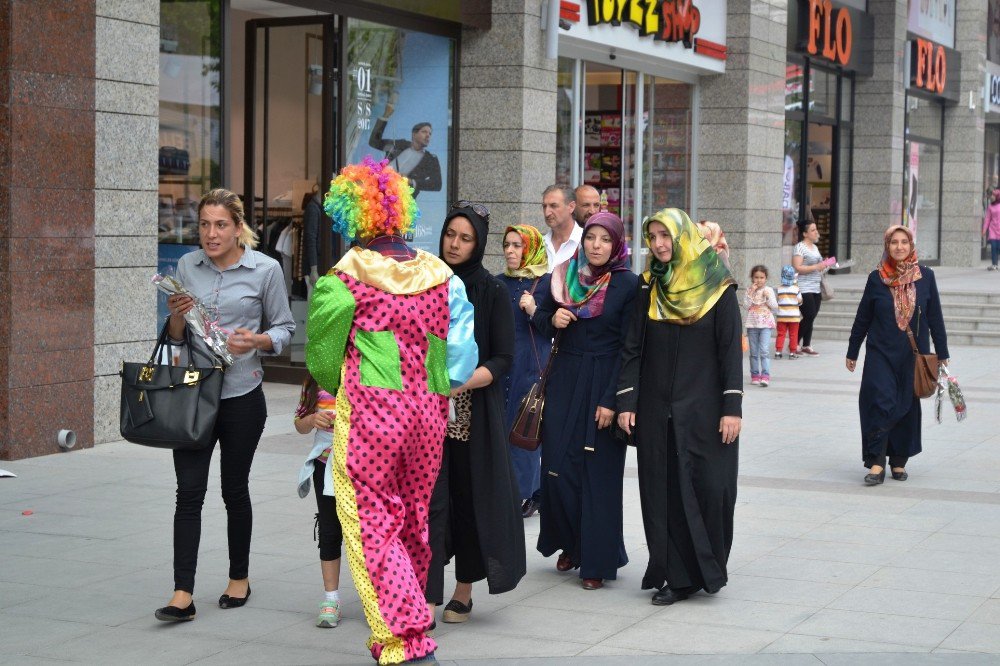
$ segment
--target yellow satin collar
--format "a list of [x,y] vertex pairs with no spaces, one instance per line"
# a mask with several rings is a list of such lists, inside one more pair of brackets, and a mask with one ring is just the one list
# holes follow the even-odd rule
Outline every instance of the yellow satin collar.
[[413,259],[401,262],[371,250],[355,247],[348,251],[332,270],[342,272],[362,282],[392,294],[401,295],[411,295],[425,291],[448,281],[453,274],[452,270],[439,258],[422,250],[416,250],[417,254]]

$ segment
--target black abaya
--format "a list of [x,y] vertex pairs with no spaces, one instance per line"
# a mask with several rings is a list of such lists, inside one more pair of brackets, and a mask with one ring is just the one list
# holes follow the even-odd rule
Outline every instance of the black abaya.
[[650,560],[642,582],[642,589],[669,587],[685,594],[701,589],[715,593],[728,582],[727,563],[733,539],[733,518],[737,493],[738,441],[723,445],[719,428],[722,416],[741,416],[742,378],[741,320],[734,287],[726,290],[715,305],[694,324],[680,325],[665,321],[649,321],[647,316],[650,294],[648,286],[641,283],[636,315],[623,349],[617,406],[619,412],[635,412],[639,486],[644,527]]

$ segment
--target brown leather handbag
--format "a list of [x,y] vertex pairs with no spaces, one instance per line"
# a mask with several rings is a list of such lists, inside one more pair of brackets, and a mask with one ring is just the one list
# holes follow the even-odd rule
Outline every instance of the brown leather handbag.
[[[921,399],[933,396],[938,388],[938,358],[936,354],[921,354],[918,349],[912,329],[908,326],[907,334],[914,356],[914,394]],[[918,327],[919,325],[919,308],[918,310]]]
[[546,367],[540,374],[539,380],[535,382],[527,393],[522,399],[515,419],[508,437],[510,444],[522,449],[530,451],[536,451],[541,443],[541,435],[542,421],[545,399],[545,387],[548,375],[554,358],[558,351],[558,346],[561,330],[556,335]]

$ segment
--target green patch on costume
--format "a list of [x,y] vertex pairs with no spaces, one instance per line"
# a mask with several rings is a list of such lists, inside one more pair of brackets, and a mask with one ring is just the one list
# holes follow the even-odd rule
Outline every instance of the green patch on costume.
[[398,390],[402,390],[401,364],[398,344],[392,331],[371,331],[358,330],[355,334],[355,344],[361,355],[360,368],[360,383],[366,386]]
[[428,391],[446,396],[450,394],[450,382],[447,365],[447,341],[427,332],[428,349],[425,364],[427,375]]
[[335,395],[340,385],[342,367],[346,350],[346,346],[356,307],[355,299],[348,288],[340,278],[335,275],[326,275],[318,281],[312,297],[307,325],[306,365],[320,387]]

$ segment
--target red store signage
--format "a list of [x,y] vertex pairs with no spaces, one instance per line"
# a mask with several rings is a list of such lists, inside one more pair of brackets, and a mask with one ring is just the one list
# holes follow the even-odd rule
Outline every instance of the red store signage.
[[909,83],[911,88],[925,92],[935,96],[954,100],[958,99],[957,76],[949,77],[949,71],[960,71],[960,53],[935,42],[919,37],[914,37],[910,43]]
[[789,17],[788,32],[790,48],[820,62],[865,75],[871,75],[872,69],[873,20],[869,14],[852,7],[838,4],[830,0],[797,0],[789,3]]

